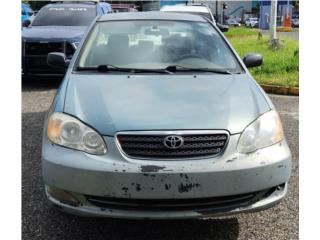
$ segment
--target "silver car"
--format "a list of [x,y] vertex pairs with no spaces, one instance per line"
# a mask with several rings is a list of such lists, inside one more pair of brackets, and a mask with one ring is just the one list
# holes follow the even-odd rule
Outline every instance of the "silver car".
[[270,100],[248,72],[247,68],[262,65],[262,56],[253,52],[240,59],[219,29],[205,18],[195,15],[159,12],[109,14],[97,18],[80,44],[70,63],[63,53],[49,53],[48,60],[49,65],[68,69],[45,120],[42,148],[42,165],[46,194],[50,202],[63,211],[84,216],[167,219],[174,218],[199,218],[263,210],[277,204],[285,196],[291,169],[291,154],[284,136],[279,116]]

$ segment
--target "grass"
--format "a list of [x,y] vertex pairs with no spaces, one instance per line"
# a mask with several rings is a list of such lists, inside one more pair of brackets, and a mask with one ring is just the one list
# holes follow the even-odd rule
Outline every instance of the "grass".
[[258,30],[242,27],[238,27],[236,28],[231,28],[225,34],[233,46],[241,57],[250,52],[254,52],[261,53],[264,58],[264,62],[261,67],[251,68],[249,70],[258,83],[263,84],[282,86],[297,87],[299,86],[299,55],[294,53],[299,50],[299,42],[293,39],[285,37],[279,37],[284,46],[280,50],[274,51],[269,50],[269,38],[266,34],[258,41]]
[[241,36],[257,36],[258,31],[256,30],[258,29],[254,29],[246,27],[230,27],[229,31],[224,33],[226,37],[227,36],[229,38]]

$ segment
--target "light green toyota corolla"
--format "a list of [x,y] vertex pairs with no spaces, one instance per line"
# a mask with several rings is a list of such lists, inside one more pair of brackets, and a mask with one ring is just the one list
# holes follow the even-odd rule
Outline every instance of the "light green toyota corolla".
[[263,210],[276,204],[285,196],[291,169],[291,154],[284,136],[279,116],[270,100],[248,72],[247,68],[262,65],[262,56],[252,52],[241,60],[217,27],[204,17],[186,14],[157,12],[111,14],[99,17],[94,21],[79,46],[71,62],[67,62],[63,53],[49,53],[47,62],[54,67],[68,67],[67,72],[48,113],[44,127],[42,151],[42,164],[46,195],[51,203],[66,212],[87,216],[166,219],[173,218],[200,218]]

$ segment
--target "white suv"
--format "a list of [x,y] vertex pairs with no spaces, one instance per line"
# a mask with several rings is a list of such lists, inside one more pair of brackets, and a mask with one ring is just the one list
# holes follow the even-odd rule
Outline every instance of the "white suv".
[[258,27],[259,23],[259,22],[258,18],[250,18],[246,20],[245,21],[245,25],[248,27],[252,27],[250,28],[257,27]]
[[207,5],[202,4],[200,5],[170,5],[164,6],[159,10],[161,11],[168,12],[187,13],[204,16],[205,17],[215,24],[215,21],[212,13],[210,9]]

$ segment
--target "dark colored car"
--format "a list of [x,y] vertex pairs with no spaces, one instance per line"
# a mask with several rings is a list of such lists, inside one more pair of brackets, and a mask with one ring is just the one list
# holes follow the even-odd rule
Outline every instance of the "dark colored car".
[[63,77],[65,70],[50,67],[47,63],[47,54],[53,51],[56,52],[61,52],[65,54],[67,59],[71,59],[77,47],[88,27],[97,16],[113,12],[110,4],[103,2],[93,3],[95,2],[85,2],[81,3],[57,3],[45,5],[39,12],[30,26],[22,32],[22,74],[24,78],[29,77]]

